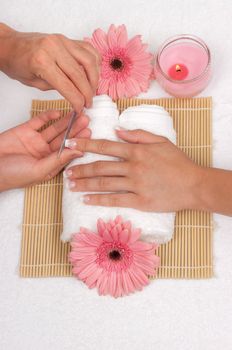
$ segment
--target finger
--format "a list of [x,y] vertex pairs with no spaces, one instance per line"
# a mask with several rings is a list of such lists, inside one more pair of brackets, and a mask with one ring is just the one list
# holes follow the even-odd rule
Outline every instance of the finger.
[[150,143],[162,143],[167,141],[167,138],[157,135],[151,133],[143,130],[131,130],[133,131],[125,130],[116,130],[116,132],[119,138],[123,139],[125,141],[132,143],[145,143],[143,144]]
[[75,138],[90,138],[92,133],[90,129],[88,128],[81,130],[77,135],[76,133]]
[[139,198],[136,194],[130,193],[126,193],[124,194],[99,194],[87,195],[83,197],[83,200],[85,204],[97,206],[114,207],[119,207],[132,208],[139,209],[140,205]]
[[66,147],[67,147],[71,149],[77,149],[83,152],[87,152],[106,155],[127,159],[131,157],[132,151],[132,145],[115,142],[107,140],[100,140],[78,139],[69,139],[68,141],[67,139]]
[[[55,123],[54,123],[47,128],[41,132],[41,134],[44,140],[49,143],[59,135],[65,131],[66,131],[72,112],[71,112],[66,115],[66,116]],[[80,131],[85,128],[86,128],[89,122],[89,118],[83,114],[81,116],[76,119],[71,130],[70,135],[72,137]]]
[[129,166],[127,162],[120,162],[102,161],[98,161],[88,164],[84,164],[68,168],[66,173],[70,180],[80,178],[88,178],[100,176],[125,176],[128,174],[129,170]]
[[[50,144],[50,149],[53,151],[55,151],[60,148],[61,145],[63,141],[66,130],[65,131],[56,137]],[[83,130],[84,135],[85,137],[85,133],[84,131],[87,129],[80,130],[80,126],[78,125],[74,125],[71,130],[70,132],[70,136],[73,137],[77,135],[79,136],[79,135]],[[87,123],[88,125],[88,122]]]
[[95,54],[93,56],[93,53],[88,50],[87,50],[82,46],[78,45],[72,41],[70,40],[69,40],[65,42],[65,45],[68,50],[72,55],[77,62],[82,65],[85,71],[92,88],[94,95],[96,91],[98,85],[99,75],[99,64]]
[[37,76],[42,79],[45,80],[65,98],[71,103],[73,107],[77,112],[81,112],[83,108],[85,103],[85,99],[80,92],[73,83],[67,76],[52,60],[48,60],[45,67],[45,65],[40,68],[40,72],[37,73]]
[[93,192],[97,191],[98,192],[106,192],[127,191],[131,191],[132,187],[129,180],[127,178],[123,177],[99,177],[97,178],[91,178],[75,180],[69,181],[69,186],[70,190],[76,192],[89,192],[87,191]]
[[80,152],[67,150],[67,149],[62,152],[62,153],[59,159],[58,157],[58,152],[54,152],[48,156],[38,161],[37,164],[36,168],[34,169],[36,174],[36,181],[50,180],[52,178],[60,172],[66,164],[68,164],[71,160],[84,155]]
[[58,111],[48,111],[41,113],[34,117],[27,122],[29,126],[35,130],[39,130],[42,127],[48,122],[51,120],[55,120],[59,118],[60,116],[60,112]]
[[[85,98],[85,105],[87,108],[91,106],[92,102],[93,94],[93,90],[83,68],[84,67],[81,67],[77,60],[73,58],[71,54],[64,48],[60,53],[59,51],[59,55],[57,58],[57,64],[73,83],[75,86]],[[79,53],[79,57],[80,56],[84,53]],[[84,50],[82,49],[80,48],[80,50]]]

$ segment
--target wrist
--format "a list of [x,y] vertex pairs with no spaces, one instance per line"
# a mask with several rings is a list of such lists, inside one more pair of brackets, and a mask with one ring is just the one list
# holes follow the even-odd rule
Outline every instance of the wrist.
[[209,209],[208,203],[210,203],[210,199],[208,199],[208,185],[207,187],[209,174],[211,170],[212,169],[206,167],[196,166],[196,168],[194,171],[194,180],[193,185],[191,191],[191,208],[189,209],[201,210],[210,211],[210,207]]
[[11,28],[8,26],[2,23],[0,23],[0,70],[4,72],[7,70],[8,61],[9,61],[11,54],[12,40],[11,40],[15,35],[16,31]]

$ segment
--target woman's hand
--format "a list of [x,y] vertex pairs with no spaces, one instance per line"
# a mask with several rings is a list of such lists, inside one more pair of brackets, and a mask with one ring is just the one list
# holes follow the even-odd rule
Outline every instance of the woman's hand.
[[1,23],[0,26],[0,44],[1,48],[0,55],[0,69],[10,77],[18,80],[24,84],[44,90],[55,89],[61,93],[73,106],[75,110],[80,112],[84,106],[89,107],[92,102],[92,98],[96,91],[99,77],[99,69],[100,59],[99,55],[92,45],[83,41],[71,40],[63,35],[59,34],[25,33],[18,32]]
[[[74,158],[82,155],[83,153],[79,151],[67,150],[63,151],[60,158],[57,157],[59,148],[63,139],[64,135],[70,116],[70,114],[51,125],[47,128],[40,132],[39,131],[47,122],[58,119],[61,114],[56,111],[51,111],[40,114],[29,121],[25,123],[0,134],[0,191],[12,188],[24,187],[44,180],[48,180],[55,176],[62,168]],[[71,132],[72,137],[90,137],[91,132],[87,128],[89,121],[88,116],[81,115],[73,125]]]
[[187,156],[166,138],[143,131],[138,130],[134,131],[127,131],[121,130],[116,132],[120,138],[130,143],[120,143],[103,140],[70,140],[70,148],[84,152],[88,152],[108,155],[121,158],[121,162],[113,161],[100,161],[90,164],[71,167],[66,171],[69,181],[70,189],[73,191],[94,192],[115,192],[112,194],[90,194],[84,197],[85,204],[93,205],[127,207],[147,211],[164,212],[175,211],[187,208],[194,208],[196,203],[196,198],[198,194],[198,184],[201,179],[202,168],[193,163]]

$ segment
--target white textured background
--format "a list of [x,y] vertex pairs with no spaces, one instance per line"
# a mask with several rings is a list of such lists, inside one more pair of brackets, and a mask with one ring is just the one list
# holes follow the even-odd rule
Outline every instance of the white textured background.
[[[95,291],[90,291],[82,284],[71,278],[19,279],[18,274],[23,203],[23,190],[17,190],[0,194],[0,350],[64,350],[68,349],[89,350],[142,350],[201,350],[232,349],[232,219],[215,215],[216,225],[214,243],[215,278],[208,280],[159,280],[152,283],[141,293],[117,300],[98,296]],[[232,169],[232,36],[231,32],[232,4],[230,0],[207,0],[203,1],[175,0],[118,1],[64,0],[0,0],[0,20],[22,31],[60,32],[75,39],[90,35],[95,28],[100,27],[106,30],[111,23],[126,24],[130,35],[141,34],[153,52],[169,36],[182,33],[196,34],[206,40],[212,51],[214,63],[214,76],[211,84],[204,94],[213,96],[215,102],[213,127],[214,137],[214,165]],[[25,87],[0,73],[0,131],[4,130],[28,119],[31,98],[55,98],[59,95],[54,92],[42,93],[35,89]],[[149,93],[151,97],[165,96],[155,82]]]

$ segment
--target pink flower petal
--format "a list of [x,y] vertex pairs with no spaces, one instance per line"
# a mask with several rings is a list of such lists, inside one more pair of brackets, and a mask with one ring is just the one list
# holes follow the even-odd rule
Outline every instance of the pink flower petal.
[[112,242],[112,237],[108,230],[106,229],[103,233],[102,237],[105,241],[110,242]]
[[105,79],[101,79],[99,82],[98,89],[97,91],[99,95],[104,94],[108,94],[109,86],[109,81]]
[[121,238],[120,236],[122,242],[124,243],[128,243],[130,239],[130,231],[126,229],[124,229],[121,234]]
[[141,234],[141,229],[136,229],[132,230],[132,232],[130,238],[129,243],[132,244],[138,240]]
[[93,35],[92,42],[95,48],[99,50],[100,53],[103,53],[108,50],[107,36],[105,32],[102,29],[98,28],[98,29],[94,31]]
[[112,238],[114,241],[118,241],[118,231],[116,227],[114,227],[113,229],[112,227],[111,234]]
[[108,92],[110,97],[114,100],[116,100],[118,98],[123,97],[118,94],[117,93],[116,86],[117,85],[112,82],[109,86],[109,90]]
[[146,251],[146,250],[150,251],[152,248],[153,250],[153,248],[150,243],[140,241],[136,241],[136,242],[130,245],[133,250],[133,251],[137,252],[135,251]]
[[94,288],[96,285],[96,283],[98,279],[102,273],[102,269],[100,268],[96,268],[94,272],[87,277],[85,282],[89,288]]
[[126,26],[124,25],[122,25],[118,27],[117,36],[117,38],[118,46],[122,47],[126,47],[128,39],[127,34]]
[[108,36],[107,36],[109,48],[113,49],[118,46],[116,31],[115,29],[116,29],[114,25],[111,25],[108,32]]
[[109,276],[109,293],[110,295],[115,297],[116,291],[116,272],[114,271],[112,271]]
[[108,279],[108,273],[105,271],[104,270],[101,276],[100,274],[99,280],[97,282],[97,287],[99,294],[100,295],[104,295],[108,294],[106,292],[106,287]]

